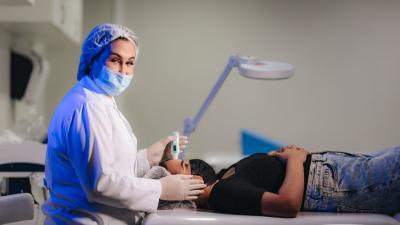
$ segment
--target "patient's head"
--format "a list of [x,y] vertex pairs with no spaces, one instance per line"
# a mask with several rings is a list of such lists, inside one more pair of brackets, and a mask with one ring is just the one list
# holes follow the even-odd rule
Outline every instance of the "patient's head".
[[191,170],[190,163],[188,162],[186,162],[180,159],[170,159],[170,160],[160,163],[159,166],[162,166],[172,174],[180,174],[191,175]]
[[186,162],[180,159],[173,159],[162,163],[159,165],[165,168],[172,174],[177,174],[196,175],[202,177],[206,185],[210,185],[216,182],[217,180],[216,174],[213,168],[208,164],[202,160],[198,159],[193,159],[188,162]]
[[193,159],[188,162],[178,159],[173,159],[159,164],[166,169],[172,174],[180,174],[193,175],[193,179],[198,179],[203,180],[207,187],[203,189],[204,193],[198,196],[198,199],[194,200],[194,201],[198,207],[205,207],[208,200],[209,195],[214,184],[216,183],[217,179],[214,169],[208,164],[202,160],[198,159]]

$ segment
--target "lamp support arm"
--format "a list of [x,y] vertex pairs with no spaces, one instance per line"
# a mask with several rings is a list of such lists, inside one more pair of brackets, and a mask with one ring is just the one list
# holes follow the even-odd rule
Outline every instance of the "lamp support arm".
[[[184,126],[184,130],[183,135],[188,137],[189,140],[189,137],[190,133],[194,131],[199,121],[208,107],[220,88],[233,67],[238,67],[239,61],[239,59],[237,55],[231,55],[228,63],[218,80],[209,94],[207,98],[196,115],[195,118],[187,118],[185,121]],[[186,149],[182,149],[182,153],[179,156],[180,159],[182,159]]]

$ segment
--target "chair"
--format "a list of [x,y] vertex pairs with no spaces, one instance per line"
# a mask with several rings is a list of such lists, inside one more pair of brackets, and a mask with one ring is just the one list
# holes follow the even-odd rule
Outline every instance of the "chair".
[[27,220],[33,220],[35,217],[35,206],[33,198],[31,194],[25,193],[20,193],[22,194],[17,194],[5,196],[0,196],[0,224],[4,224],[17,222]]
[[0,145],[0,178],[6,178],[6,191],[7,196],[0,196],[0,224],[22,221],[24,222],[13,223],[13,225],[30,225],[43,224],[45,216],[43,214],[40,209],[40,205],[45,201],[48,196],[48,192],[43,185],[44,169],[46,150],[46,145],[44,144],[33,142],[25,142],[27,143],[13,144],[4,144]]

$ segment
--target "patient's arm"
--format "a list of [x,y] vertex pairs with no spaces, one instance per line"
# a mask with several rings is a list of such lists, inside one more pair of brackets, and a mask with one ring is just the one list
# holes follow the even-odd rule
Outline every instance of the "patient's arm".
[[300,210],[302,201],[304,185],[304,169],[303,165],[309,152],[303,150],[305,149],[296,150],[296,145],[291,149],[286,149],[281,153],[271,153],[274,155],[287,165],[285,179],[282,185],[277,194],[266,192],[263,194],[261,202],[261,211],[263,215],[277,216],[282,217],[295,217]]

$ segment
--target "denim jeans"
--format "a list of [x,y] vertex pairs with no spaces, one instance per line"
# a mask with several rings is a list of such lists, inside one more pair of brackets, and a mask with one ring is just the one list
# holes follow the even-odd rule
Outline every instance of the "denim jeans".
[[396,213],[400,212],[400,144],[380,150],[370,154],[357,154],[341,152],[324,152],[312,154],[312,160],[310,168],[304,205],[304,211],[344,212],[367,213],[380,213],[392,215]]

